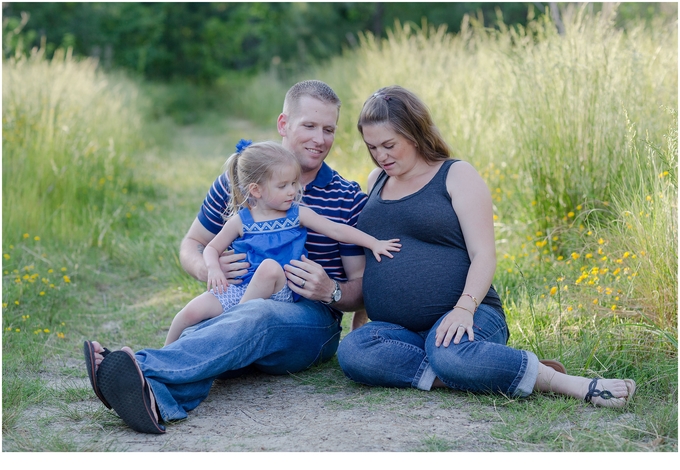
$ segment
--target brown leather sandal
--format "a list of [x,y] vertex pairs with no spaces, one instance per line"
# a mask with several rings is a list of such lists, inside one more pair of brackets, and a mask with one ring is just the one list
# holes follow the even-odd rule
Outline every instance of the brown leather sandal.
[[550,368],[554,369],[554,370],[563,374],[567,374],[566,369],[563,364],[558,361],[554,360],[539,360],[539,362]]

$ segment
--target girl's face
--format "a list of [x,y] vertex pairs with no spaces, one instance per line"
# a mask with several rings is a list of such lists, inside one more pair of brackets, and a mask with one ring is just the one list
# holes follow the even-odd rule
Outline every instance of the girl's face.
[[299,174],[297,170],[293,165],[279,167],[274,170],[271,178],[263,184],[258,186],[258,192],[253,194],[258,199],[256,207],[260,209],[280,211],[287,211],[295,200],[299,190]]
[[388,123],[381,124],[367,125],[363,126],[363,138],[375,162],[390,176],[401,176],[406,174],[416,166],[422,159],[419,155],[416,147],[414,143],[396,132],[393,129]]

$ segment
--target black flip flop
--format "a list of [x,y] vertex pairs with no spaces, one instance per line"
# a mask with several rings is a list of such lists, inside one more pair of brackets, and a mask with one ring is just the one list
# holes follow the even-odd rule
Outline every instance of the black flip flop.
[[100,389],[103,395],[107,397],[114,410],[129,427],[138,432],[156,434],[165,434],[165,427],[157,422],[152,410],[150,390],[133,356],[127,352],[121,350],[110,353],[100,365],[98,371],[98,377]]
[[[89,341],[85,341],[83,347],[87,372],[92,388],[96,395],[107,408],[112,409],[111,405],[106,401],[98,386],[95,358],[94,345]],[[111,352],[105,348],[101,355],[105,357]]]

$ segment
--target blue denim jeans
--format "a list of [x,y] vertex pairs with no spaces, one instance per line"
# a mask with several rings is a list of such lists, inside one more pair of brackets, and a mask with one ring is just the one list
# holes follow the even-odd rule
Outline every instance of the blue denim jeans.
[[469,341],[467,333],[456,346],[452,341],[449,346],[435,346],[435,332],[444,316],[428,331],[414,332],[395,324],[384,322],[371,322],[351,332],[343,339],[338,348],[338,360],[345,375],[352,380],[366,385],[423,389],[428,391],[437,377],[452,389],[480,392],[494,392],[514,396],[527,396],[532,392],[538,373],[538,359],[532,352],[519,350],[506,346],[509,335],[504,316],[492,307],[482,304],[474,315],[474,341]]
[[236,306],[219,316],[187,329],[178,340],[161,349],[145,349],[136,353],[136,359],[145,377],[152,389],[162,417],[166,421],[187,418],[187,412],[195,408],[206,398],[215,379],[233,375],[250,366],[269,374],[294,373],[331,358],[336,352],[341,332],[340,321],[329,308],[320,303],[303,299],[295,303],[257,299]]

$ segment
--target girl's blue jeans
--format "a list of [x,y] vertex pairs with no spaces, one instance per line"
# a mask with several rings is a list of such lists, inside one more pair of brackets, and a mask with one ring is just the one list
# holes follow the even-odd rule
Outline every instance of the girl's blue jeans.
[[219,316],[187,329],[178,340],[161,349],[145,349],[136,353],[136,359],[147,381],[152,389],[162,417],[166,421],[187,418],[187,412],[195,408],[207,397],[213,382],[216,378],[238,375],[239,371],[250,366],[269,374],[294,373],[331,358],[337,350],[341,329],[339,321],[329,308],[320,303],[303,299],[294,303],[257,299],[236,306]]
[[458,344],[450,343],[449,347],[435,346],[435,332],[444,316],[428,331],[414,332],[395,324],[384,322],[370,322],[348,334],[341,342],[338,348],[338,361],[345,375],[352,380],[367,385],[405,388],[410,387],[429,390],[437,377],[449,387],[454,389],[478,392],[492,392],[505,394],[509,396],[526,396],[532,393],[538,372],[538,358],[531,352],[514,349],[506,345],[509,335],[504,316],[494,308],[481,304],[474,316],[474,341],[470,341],[466,333]]

